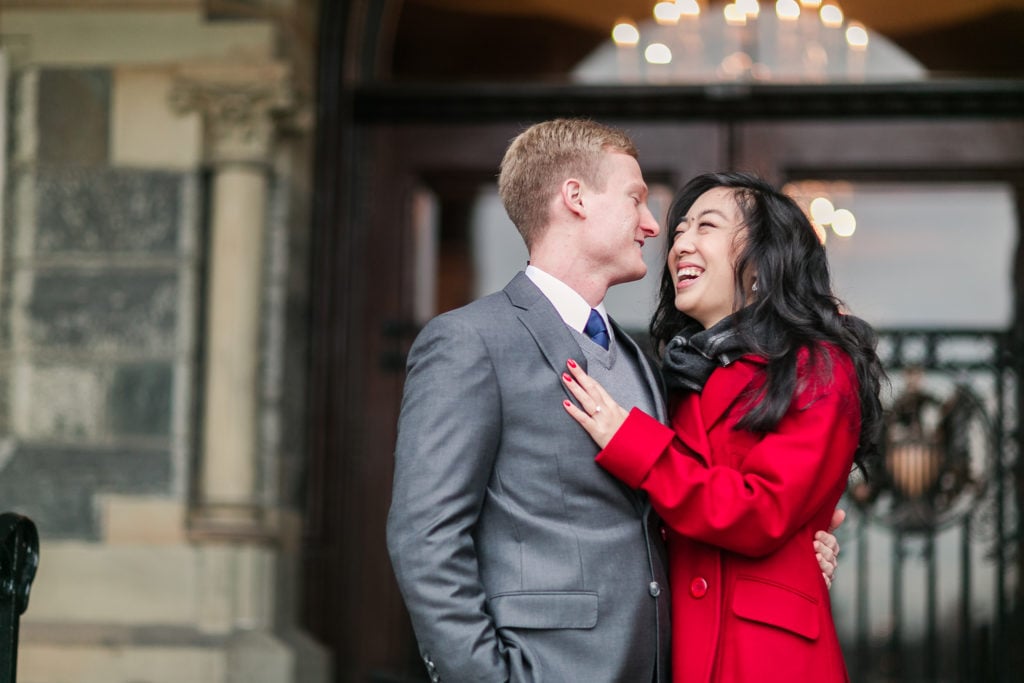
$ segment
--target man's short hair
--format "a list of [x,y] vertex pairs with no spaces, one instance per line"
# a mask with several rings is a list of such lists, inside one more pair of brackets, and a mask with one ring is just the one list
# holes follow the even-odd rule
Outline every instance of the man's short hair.
[[638,154],[634,143],[624,131],[589,120],[573,118],[552,120],[533,125],[514,138],[507,150],[501,163],[498,183],[499,193],[507,213],[529,248],[542,233],[549,221],[549,203],[564,179],[571,177],[577,177],[603,191],[604,178],[600,177],[601,163],[606,152],[624,153],[636,158]]

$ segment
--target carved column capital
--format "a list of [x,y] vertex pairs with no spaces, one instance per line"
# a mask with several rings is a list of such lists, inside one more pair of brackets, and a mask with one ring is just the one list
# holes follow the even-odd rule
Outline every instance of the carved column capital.
[[209,194],[210,236],[208,282],[203,429],[196,504],[189,521],[193,539],[252,542],[273,535],[259,491],[261,474],[259,426],[262,278],[268,180],[267,175],[278,117],[294,105],[287,68],[281,63],[265,62],[249,64],[206,63],[185,65],[176,71],[169,102],[178,113],[200,113],[203,118],[205,160],[213,166]]
[[178,69],[170,96],[171,107],[180,114],[198,112],[204,117],[205,159],[213,164],[228,163],[266,163],[271,149],[274,131],[274,116],[293,107],[294,99],[289,84],[289,74],[284,64],[273,62],[253,64],[208,64],[184,66]]

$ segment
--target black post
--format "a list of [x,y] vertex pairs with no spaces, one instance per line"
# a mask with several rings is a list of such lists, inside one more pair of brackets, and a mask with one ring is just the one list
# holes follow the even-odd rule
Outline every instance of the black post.
[[869,583],[868,540],[867,536],[868,528],[868,514],[865,509],[861,509],[857,517],[856,540],[856,564],[857,568],[856,583],[856,660],[853,667],[854,680],[866,680],[873,670],[869,665],[872,659],[869,649],[869,635],[870,631],[869,610]]
[[19,624],[20,617],[27,608],[31,584],[35,576],[39,561],[39,547],[38,534],[34,523],[26,517],[11,512],[0,514],[0,683],[16,683],[16,673]]
[[938,596],[937,586],[938,580],[936,564],[935,537],[935,528],[928,530],[925,540],[924,555],[926,566],[926,600],[925,669],[925,680],[929,683],[936,683],[938,679],[938,662],[939,652],[938,648],[937,607]]
[[889,665],[886,673],[896,680],[901,680],[905,673],[903,640],[903,583],[904,561],[904,535],[901,529],[895,529],[893,535],[893,560],[891,570],[891,580],[892,584],[891,603],[892,622],[889,646]]

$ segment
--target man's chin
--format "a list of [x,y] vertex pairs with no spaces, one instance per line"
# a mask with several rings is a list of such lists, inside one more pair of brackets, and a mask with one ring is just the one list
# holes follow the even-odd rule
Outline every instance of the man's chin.
[[629,281],[635,281],[643,279],[646,275],[648,271],[646,264],[642,264],[642,266],[636,270],[633,276]]
[[621,277],[612,282],[612,286],[620,284],[624,284],[637,281],[643,279],[647,272],[646,266],[640,269],[636,269],[630,273],[626,273]]

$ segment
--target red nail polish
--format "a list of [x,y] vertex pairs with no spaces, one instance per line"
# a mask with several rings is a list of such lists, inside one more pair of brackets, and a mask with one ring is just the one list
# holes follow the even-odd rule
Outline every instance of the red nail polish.
[[567,408],[569,408],[571,405],[570,401],[566,400],[563,400],[563,405]]
[[570,383],[573,381],[571,376],[566,373],[563,373],[562,376],[563,380]]
[[567,361],[567,365],[571,368],[576,368],[577,366],[576,362],[574,360],[570,359]]

